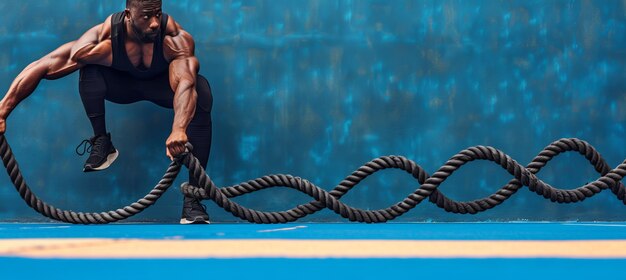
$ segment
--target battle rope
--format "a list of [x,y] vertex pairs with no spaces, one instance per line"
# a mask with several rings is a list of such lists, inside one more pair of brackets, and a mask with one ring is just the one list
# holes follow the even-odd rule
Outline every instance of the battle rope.
[[[375,159],[367,163],[342,181],[338,186],[328,192],[304,179],[288,175],[270,175],[229,187],[218,188],[208,176],[197,159],[190,154],[185,154],[178,160],[171,163],[161,181],[145,197],[130,205],[117,210],[99,213],[80,213],[56,208],[42,201],[33,194],[24,181],[11,150],[4,136],[0,136],[0,154],[12,182],[26,203],[44,216],[64,222],[89,224],[96,223],[108,223],[125,219],[139,213],[153,204],[171,185],[180,170],[182,162],[192,172],[192,176],[198,179],[200,187],[183,184],[182,190],[185,195],[203,199],[210,199],[235,216],[254,223],[284,223],[293,221],[326,208],[352,221],[376,223],[389,221],[409,211],[426,198],[448,212],[467,214],[473,214],[493,208],[503,202],[523,186],[528,186],[530,190],[554,202],[563,203],[579,202],[608,188],[626,205],[626,191],[621,181],[626,175],[626,160],[616,168],[611,170],[597,151],[586,142],[578,139],[561,139],[550,144],[525,168],[502,152],[489,146],[476,146],[463,150],[449,160],[431,176],[413,161],[400,156],[388,156]],[[385,209],[373,210],[362,210],[342,203],[339,199],[365,178],[382,169],[397,168],[405,171],[417,179],[421,186],[401,201]],[[488,160],[498,164],[515,178],[495,193],[487,197],[467,202],[453,201],[437,190],[438,186],[463,165],[474,160]],[[576,189],[567,190],[555,188],[541,181],[534,175],[549,161],[559,154],[568,151],[576,151],[585,157],[602,176],[596,180]],[[312,197],[314,201],[300,205],[286,211],[272,212],[264,212],[244,207],[230,200],[231,198],[271,187],[287,187],[295,189]]]

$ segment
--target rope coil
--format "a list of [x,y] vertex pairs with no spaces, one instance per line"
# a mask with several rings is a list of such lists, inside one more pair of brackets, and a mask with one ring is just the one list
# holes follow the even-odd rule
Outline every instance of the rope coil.
[[[59,209],[44,202],[35,195],[26,184],[10,147],[4,135],[0,135],[0,153],[3,163],[12,182],[26,204],[44,216],[63,222],[79,224],[101,224],[115,222],[134,216],[154,204],[171,185],[180,171],[182,165],[186,166],[199,183],[198,188],[185,183],[181,188],[184,195],[203,199],[213,200],[216,204],[240,219],[255,223],[283,223],[292,222],[326,208],[351,221],[370,223],[380,223],[395,219],[414,208],[426,198],[431,202],[448,212],[463,214],[475,214],[493,208],[509,198],[523,186],[553,202],[562,203],[573,203],[580,202],[608,188],[626,205],[626,191],[621,181],[626,175],[626,160],[614,169],[610,168],[606,162],[594,148],[586,142],[575,138],[566,138],[555,141],[542,150],[525,168],[501,151],[489,146],[478,146],[467,148],[451,158],[433,174],[429,175],[417,163],[401,156],[385,156],[377,158],[365,164],[344,179],[332,191],[326,191],[305,179],[286,174],[268,175],[236,185],[218,188],[206,173],[197,159],[189,153],[184,154],[177,160],[171,163],[162,178],[150,192],[136,202],[119,209],[98,213],[85,213]],[[411,193],[401,201],[383,209],[373,210],[365,210],[353,207],[341,202],[340,198],[366,178],[379,171],[391,168],[399,169],[408,173],[420,183],[420,187]],[[438,187],[457,170],[462,166],[474,160],[487,160],[496,163],[515,178],[488,197],[466,202],[454,201],[438,191]],[[575,189],[560,189],[553,187],[537,178],[535,174],[551,160],[559,154],[573,150],[584,156],[602,177]],[[246,208],[230,199],[271,187],[288,187],[299,191],[315,199],[309,203],[298,205],[286,211],[267,212]]]

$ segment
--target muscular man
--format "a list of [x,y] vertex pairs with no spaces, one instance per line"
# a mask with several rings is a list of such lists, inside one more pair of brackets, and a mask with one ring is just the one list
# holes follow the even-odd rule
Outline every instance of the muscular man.
[[[17,77],[0,103],[0,133],[5,133],[7,117],[16,106],[33,92],[42,79],[55,80],[80,69],[79,86],[80,96],[95,135],[86,142],[90,147],[90,154],[84,166],[84,172],[103,170],[110,166],[119,154],[111,142],[111,136],[106,129],[104,100],[125,105],[145,99],[165,108],[173,108],[174,116],[171,133],[166,141],[166,155],[171,158],[185,151],[185,143],[189,142],[194,146],[193,153],[205,168],[209,157],[212,128],[211,117],[212,97],[209,84],[205,78],[198,74],[199,63],[194,54],[194,40],[174,19],[162,12],[162,0],[127,0],[125,11],[111,15],[102,23],[90,29],[76,41],[67,43],[40,59],[27,66]],[[209,218],[203,205],[195,199],[184,198],[181,224],[198,223],[209,223]],[[196,180],[190,176],[190,184],[197,185]]]

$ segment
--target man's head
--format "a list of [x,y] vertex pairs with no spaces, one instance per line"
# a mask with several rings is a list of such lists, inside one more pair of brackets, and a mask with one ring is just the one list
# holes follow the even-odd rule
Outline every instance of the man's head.
[[139,40],[146,43],[154,42],[160,31],[160,28],[165,28],[160,26],[162,13],[162,0],[127,0],[125,13],[127,20],[129,20],[131,28]]

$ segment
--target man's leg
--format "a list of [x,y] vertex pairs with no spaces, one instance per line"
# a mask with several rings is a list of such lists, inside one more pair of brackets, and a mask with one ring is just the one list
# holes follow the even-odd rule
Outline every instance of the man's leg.
[[[211,90],[208,81],[203,77],[198,74],[196,85],[197,97],[195,113],[187,129],[188,140],[193,147],[192,153],[199,161],[202,167],[206,169],[210,151],[212,136],[212,123],[211,119],[212,97]],[[197,199],[185,197],[184,200],[180,224],[204,223],[208,223],[209,217],[204,206]],[[195,186],[199,186],[198,181],[189,171],[189,184]]]
[[[119,92],[120,96],[126,96],[117,88],[117,85],[127,84],[122,77],[109,68],[95,65],[88,65],[80,69],[79,90],[82,102],[87,115],[90,121],[95,135],[78,146],[77,151],[81,156],[86,151],[90,151],[90,155],[85,164],[83,171],[86,172],[102,170],[108,168],[115,160],[119,154],[112,144],[110,134],[106,131],[105,110],[104,100],[116,95],[111,92]],[[84,151],[80,153],[78,148],[85,145]]]
[[[211,112],[213,100],[209,83],[203,76],[198,75],[196,84],[197,98],[195,114],[187,129],[187,133],[190,143],[193,147],[192,153],[200,162],[202,166],[206,169],[211,147],[212,135],[212,127]],[[189,182],[191,185],[198,186],[197,179],[192,176],[191,171],[189,174]]]
[[[199,159],[202,166],[206,168],[209,156],[212,136],[211,110],[213,101],[210,87],[208,81],[199,74],[196,83],[196,88],[197,96],[195,113],[186,131],[188,136],[189,141],[193,146],[192,154]],[[145,99],[163,107],[172,108],[174,94],[169,84],[169,75],[164,75],[142,85],[141,89]],[[184,197],[182,213],[180,223],[183,224],[196,224],[209,222],[209,217],[203,205],[197,199]],[[190,172],[189,181],[191,185],[198,186],[198,182]]]
[[105,107],[104,103],[107,90],[107,86],[99,66],[92,65],[88,65],[80,69],[79,82],[79,89],[80,95],[84,108],[92,126],[95,136],[107,134],[105,118]]

